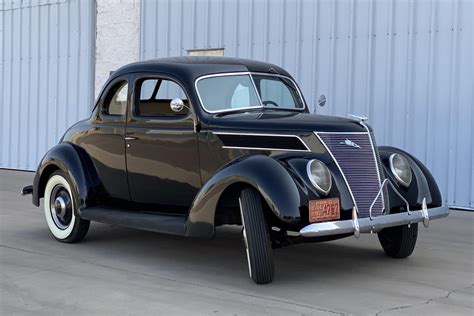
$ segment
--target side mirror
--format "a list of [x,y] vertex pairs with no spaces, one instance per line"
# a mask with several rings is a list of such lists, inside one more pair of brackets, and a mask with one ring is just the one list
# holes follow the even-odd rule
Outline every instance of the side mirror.
[[318,105],[322,107],[325,106],[326,102],[326,98],[325,95],[321,95],[318,100]]
[[170,103],[170,107],[173,112],[181,112],[185,106],[183,100],[179,98],[173,98]]

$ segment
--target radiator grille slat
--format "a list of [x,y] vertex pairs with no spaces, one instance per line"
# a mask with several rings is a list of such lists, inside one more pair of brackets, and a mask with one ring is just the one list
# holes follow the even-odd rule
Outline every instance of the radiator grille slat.
[[[379,161],[375,160],[377,156],[372,145],[370,133],[316,133],[329,150],[339,166],[347,181],[358,209],[359,217],[369,217],[369,209],[380,188],[379,167]],[[382,215],[383,209],[383,197],[379,196],[372,210],[372,216],[377,216]]]

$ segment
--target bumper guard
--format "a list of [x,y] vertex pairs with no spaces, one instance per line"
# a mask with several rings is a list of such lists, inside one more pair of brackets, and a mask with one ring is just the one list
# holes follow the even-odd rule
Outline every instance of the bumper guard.
[[383,215],[375,217],[372,216],[372,208],[385,185],[390,184],[393,188],[393,184],[386,178],[381,185],[380,189],[369,210],[370,217],[364,218],[358,218],[355,206],[352,211],[352,220],[335,221],[318,223],[314,223],[304,227],[299,231],[299,235],[305,237],[315,237],[353,233],[358,238],[361,233],[374,233],[378,232],[384,228],[404,225],[408,225],[420,222],[427,228],[430,220],[442,218],[449,215],[449,208],[445,206],[438,207],[427,209],[426,198],[423,199],[421,210],[410,211],[409,204],[394,187],[394,190],[406,204],[408,211],[400,213]]

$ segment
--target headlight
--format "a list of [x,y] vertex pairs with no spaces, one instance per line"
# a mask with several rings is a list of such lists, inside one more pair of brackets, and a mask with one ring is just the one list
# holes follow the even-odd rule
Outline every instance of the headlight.
[[406,158],[399,154],[392,154],[389,159],[391,171],[394,176],[399,183],[407,188],[409,186],[412,180],[412,171],[408,162]]
[[328,194],[331,188],[332,184],[332,180],[331,175],[329,170],[324,163],[318,160],[314,159],[309,161],[307,165],[307,170],[308,176],[311,182],[318,192],[324,195]]

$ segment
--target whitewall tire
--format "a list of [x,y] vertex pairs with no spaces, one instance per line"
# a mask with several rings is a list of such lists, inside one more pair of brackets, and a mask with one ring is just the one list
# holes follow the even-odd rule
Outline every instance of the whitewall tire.
[[71,243],[81,241],[85,236],[88,230],[90,222],[86,220],[76,217],[75,212],[76,205],[74,192],[71,188],[70,183],[66,174],[60,171],[56,171],[49,178],[44,191],[44,211],[47,224],[52,235],[59,241]]

